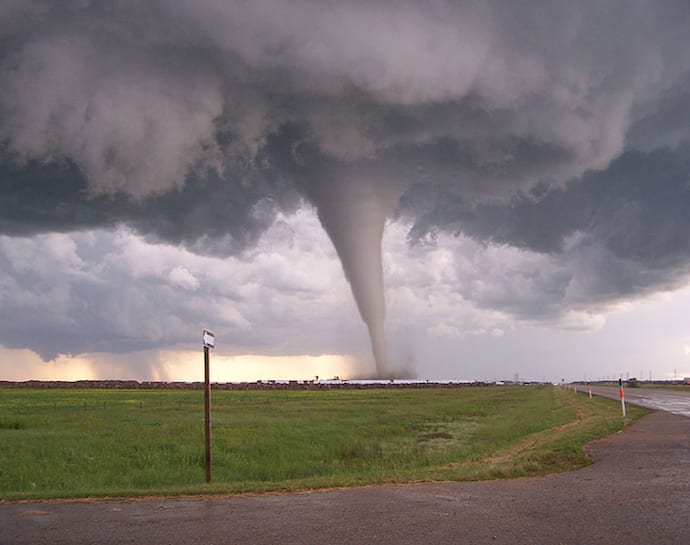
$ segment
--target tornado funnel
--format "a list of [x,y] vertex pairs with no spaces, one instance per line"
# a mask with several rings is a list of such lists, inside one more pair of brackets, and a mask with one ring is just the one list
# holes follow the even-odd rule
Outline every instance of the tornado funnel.
[[386,219],[402,192],[392,184],[373,182],[369,180],[358,179],[354,180],[340,180],[336,183],[324,184],[314,199],[319,218],[335,247],[361,316],[368,328],[378,377],[385,377],[389,374],[386,342],[384,329],[385,307],[381,246]]

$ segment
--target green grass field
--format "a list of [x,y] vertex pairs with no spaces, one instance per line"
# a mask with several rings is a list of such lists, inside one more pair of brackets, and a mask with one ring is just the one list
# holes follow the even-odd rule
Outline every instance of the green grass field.
[[583,466],[589,463],[581,448],[588,441],[612,433],[645,412],[632,406],[624,423],[617,403],[551,387],[523,386],[444,389],[398,389],[306,391],[214,391],[212,395],[213,484],[204,483],[203,391],[113,390],[40,390],[0,389],[0,499],[254,492],[400,482],[479,479],[541,474]]

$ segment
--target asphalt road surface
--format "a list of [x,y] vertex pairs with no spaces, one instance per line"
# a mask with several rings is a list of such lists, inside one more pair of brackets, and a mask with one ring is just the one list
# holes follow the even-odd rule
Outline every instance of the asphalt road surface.
[[[665,411],[674,414],[690,417],[690,385],[685,389],[624,388],[624,397],[626,404],[629,403],[655,410]],[[618,387],[612,387],[592,386],[592,394],[619,400],[619,391]],[[576,390],[587,393],[587,386],[578,385]]]
[[545,477],[483,482],[422,484],[360,488],[280,495],[116,501],[0,503],[0,545],[77,544],[164,544],[169,545],[258,544],[267,545],[434,544],[653,545],[690,544],[690,418],[657,411],[617,434],[591,444],[587,449],[596,463],[579,471]]

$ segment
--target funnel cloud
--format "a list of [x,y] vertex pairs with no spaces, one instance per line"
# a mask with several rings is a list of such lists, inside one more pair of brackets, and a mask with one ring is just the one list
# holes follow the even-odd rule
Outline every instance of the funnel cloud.
[[319,185],[315,193],[310,196],[317,207],[318,217],[334,245],[349,283],[361,317],[368,328],[378,377],[385,377],[389,375],[388,359],[384,327],[385,309],[384,284],[381,251],[381,244],[386,220],[404,189],[384,180],[372,180],[360,175],[352,179],[338,180],[334,183]]

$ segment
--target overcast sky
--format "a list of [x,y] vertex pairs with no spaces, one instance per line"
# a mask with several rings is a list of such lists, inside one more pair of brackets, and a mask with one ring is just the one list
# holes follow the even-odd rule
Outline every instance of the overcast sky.
[[213,380],[298,379],[387,375],[407,378],[576,380],[633,376],[668,378],[690,376],[690,4],[685,0],[530,1],[526,2],[194,0],[123,2],[9,0],[0,4],[0,379],[41,378],[201,379],[201,328],[216,332]]

